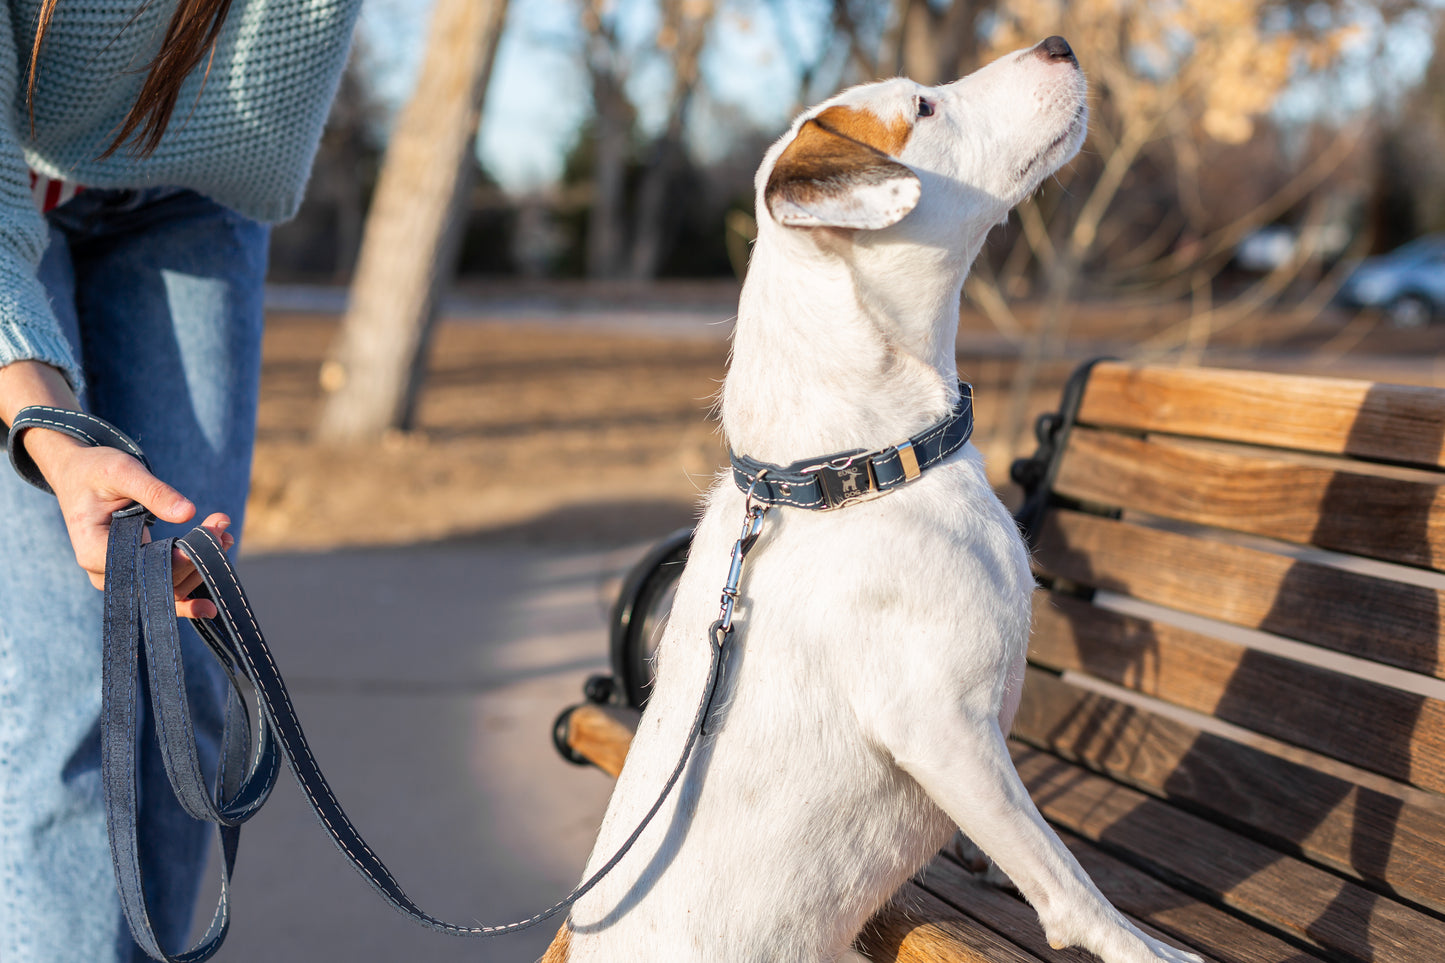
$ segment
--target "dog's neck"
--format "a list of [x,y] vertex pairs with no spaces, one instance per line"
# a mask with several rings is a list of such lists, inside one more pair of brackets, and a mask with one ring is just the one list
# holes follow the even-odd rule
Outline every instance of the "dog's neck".
[[956,397],[955,345],[961,287],[982,239],[961,254],[906,245],[864,247],[855,239],[840,235],[818,238],[767,224],[760,233],[740,300],[729,374],[723,391],[722,418],[725,435],[733,450],[776,465],[843,450],[880,448],[908,438],[946,415]]

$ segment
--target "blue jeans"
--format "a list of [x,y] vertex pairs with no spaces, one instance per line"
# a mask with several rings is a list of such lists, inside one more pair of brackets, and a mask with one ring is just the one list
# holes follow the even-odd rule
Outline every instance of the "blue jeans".
[[[227,512],[239,537],[249,477],[255,425],[268,229],[188,190],[154,189],[137,191],[88,190],[50,214],[51,239],[39,272],[88,380],[82,404],[138,441],[159,476],[195,502],[199,520],[213,511]],[[102,963],[143,960],[122,918],[108,849],[99,770],[99,732],[102,598],[78,567],[54,498],[28,486],[6,466],[0,472],[0,959],[7,963]],[[187,817],[171,794],[149,726],[140,746],[140,847],[154,923],[163,946],[174,952],[185,947],[212,829]],[[225,705],[219,672],[199,638],[185,625],[183,635],[193,712],[213,758]],[[181,527],[156,524],[154,537],[178,534]]]

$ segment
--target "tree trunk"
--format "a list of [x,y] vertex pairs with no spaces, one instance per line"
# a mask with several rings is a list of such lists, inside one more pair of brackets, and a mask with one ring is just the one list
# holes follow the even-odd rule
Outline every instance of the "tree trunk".
[[663,258],[669,226],[666,203],[674,179],[685,158],[684,133],[689,105],[700,77],[700,58],[714,10],[711,0],[694,0],[690,4],[673,1],[664,7],[676,40],[673,61],[674,81],[669,102],[667,123],[655,143],[641,182],[635,213],[629,275],[633,280],[651,280],[656,277]]
[[322,385],[329,393],[318,430],[322,440],[336,444],[379,438],[386,430],[411,427],[428,340],[440,297],[455,269],[467,195],[475,168],[474,149],[486,89],[507,6],[507,0],[436,0],[424,62],[415,90],[399,116],[388,147],[367,221],[349,307],[339,338],[322,371]]
[[977,66],[977,23],[980,13],[993,5],[972,0],[954,0],[944,8],[939,8],[925,0],[904,1],[901,12],[898,72],[924,85],[932,86],[950,82]]
[[626,257],[627,235],[625,222],[627,166],[631,151],[633,112],[620,79],[610,72],[594,69],[592,75],[595,107],[592,199],[586,238],[586,274],[591,279],[613,279],[621,276]]

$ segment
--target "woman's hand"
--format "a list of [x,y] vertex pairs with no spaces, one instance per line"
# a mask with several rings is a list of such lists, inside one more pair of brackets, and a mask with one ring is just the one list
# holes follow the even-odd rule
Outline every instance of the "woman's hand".
[[[108,538],[112,513],[138,501],[160,520],[181,524],[195,516],[195,506],[178,491],[153,476],[136,458],[113,448],[88,446],[65,434],[38,427],[27,430],[23,444],[58,498],[77,561],[97,588],[103,588]],[[33,403],[78,409],[77,402],[57,370],[32,362],[22,362],[0,369],[0,413],[9,423],[20,408]],[[177,616],[191,618],[209,618],[217,615],[212,602],[185,598],[200,584],[200,575],[178,550],[173,557]],[[216,512],[203,525],[229,550],[235,539],[225,531],[231,519]]]
[[[160,520],[180,524],[193,519],[196,507],[178,491],[151,475],[137,459],[114,448],[88,446],[61,433],[32,428],[25,436],[25,446],[58,498],[77,562],[97,589],[103,588],[111,514],[137,501]],[[178,549],[173,556],[177,615],[189,618],[211,618],[217,613],[213,604],[205,600],[190,600],[185,597],[200,585],[200,575]],[[203,523],[226,549],[235,542],[227,532],[230,517],[216,512]]]

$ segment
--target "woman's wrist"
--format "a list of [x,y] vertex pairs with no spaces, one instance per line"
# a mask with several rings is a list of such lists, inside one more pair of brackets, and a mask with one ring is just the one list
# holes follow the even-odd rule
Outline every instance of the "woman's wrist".
[[[22,408],[38,405],[80,410],[78,399],[60,370],[42,362],[25,360],[0,367],[0,418],[8,427]],[[52,469],[72,449],[85,446],[79,441],[61,432],[33,428],[25,434],[25,449],[47,480],[52,477]]]
[[0,367],[0,419],[7,425],[11,424],[19,410],[32,405],[46,405],[80,411],[78,399],[60,370],[46,363],[25,359]]

